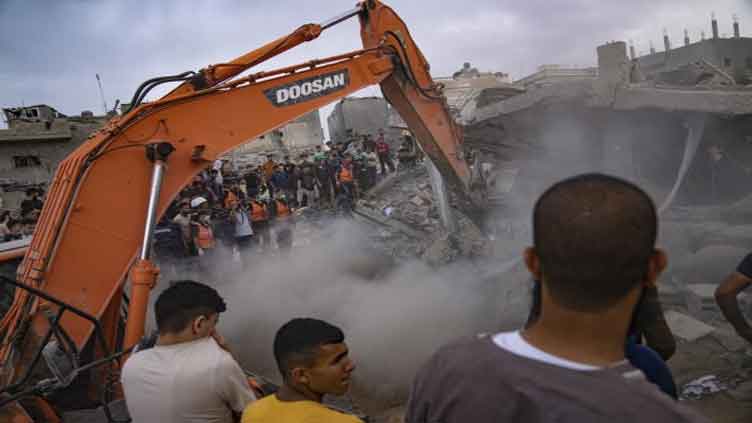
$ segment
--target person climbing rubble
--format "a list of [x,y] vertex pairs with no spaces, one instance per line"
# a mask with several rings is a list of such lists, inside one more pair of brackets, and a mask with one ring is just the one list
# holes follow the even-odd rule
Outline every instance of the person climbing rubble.
[[646,380],[644,374],[625,361],[625,342],[635,309],[646,288],[653,286],[668,262],[665,253],[655,248],[657,233],[657,212],[652,200],[642,189],[624,180],[601,174],[585,174],[561,181],[548,189],[538,198],[533,211],[533,246],[524,251],[524,261],[534,280],[540,281],[540,317],[524,329],[456,342],[442,348],[420,369],[414,381],[407,407],[405,423],[452,422],[550,422],[703,422],[707,420],[667,397]]

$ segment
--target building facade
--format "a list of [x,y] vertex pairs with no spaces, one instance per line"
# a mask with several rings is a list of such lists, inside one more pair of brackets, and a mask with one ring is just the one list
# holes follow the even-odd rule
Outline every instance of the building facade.
[[47,184],[52,178],[59,163],[86,140],[92,132],[102,127],[110,117],[104,116],[95,116],[90,112],[84,112],[79,116],[65,116],[46,104],[34,106],[2,109],[9,128],[0,130],[0,184],[3,207],[12,208],[21,200],[25,186],[34,186]]

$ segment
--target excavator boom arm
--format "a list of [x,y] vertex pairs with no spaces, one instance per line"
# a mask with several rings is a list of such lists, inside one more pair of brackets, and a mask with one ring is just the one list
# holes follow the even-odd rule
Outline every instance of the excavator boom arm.
[[[450,116],[439,87],[431,79],[428,64],[410,35],[406,26],[393,10],[376,0],[366,0],[355,9],[321,25],[305,25],[289,35],[276,40],[225,65],[216,65],[200,71],[201,81],[186,81],[161,99],[144,105],[134,104],[128,114],[113,119],[60,164],[50,186],[49,193],[29,249],[18,272],[19,281],[42,290],[46,294],[99,319],[108,339],[110,349],[115,350],[125,281],[140,279],[143,267],[132,268],[143,240],[145,214],[151,198],[157,217],[162,215],[183,187],[208,164],[225,153],[296,118],[371,85],[380,84],[384,94],[407,123],[426,152],[462,199],[470,186],[470,172],[462,150],[461,133]],[[360,18],[363,50],[269,72],[262,72],[227,81],[241,71],[319,35],[322,29],[356,15]],[[0,384],[8,383],[28,366],[13,349],[37,347],[43,336],[34,328],[45,327],[44,312],[52,306],[17,290],[13,305],[0,324],[2,370]],[[174,149],[166,161],[158,202],[151,194],[153,162],[145,153],[156,143],[169,143]],[[90,323],[66,316],[59,322],[79,350],[89,342],[93,329]],[[143,334],[145,299],[133,297],[139,316],[129,315],[127,334]],[[24,343],[17,342],[20,331],[25,331]],[[126,337],[127,348],[134,336]]]

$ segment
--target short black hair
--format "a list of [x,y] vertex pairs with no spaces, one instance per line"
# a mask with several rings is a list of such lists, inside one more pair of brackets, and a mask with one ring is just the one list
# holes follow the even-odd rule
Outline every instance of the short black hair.
[[160,294],[155,304],[155,312],[157,327],[160,333],[176,333],[185,329],[194,318],[203,315],[209,315],[226,311],[226,303],[215,289],[202,283],[190,280],[171,281],[171,286]]
[[544,192],[537,201],[533,213],[533,227],[534,249],[540,260],[545,283],[554,301],[563,307],[582,312],[594,312],[603,310],[613,305],[645,278],[650,258],[654,252],[657,233],[657,214],[653,201],[640,187],[621,179],[597,173],[590,173],[573,177],[557,183]]
[[344,334],[341,329],[324,321],[312,318],[295,318],[284,324],[276,333],[273,346],[275,358],[282,377],[286,380],[289,376],[289,371],[296,365],[312,366],[316,356],[316,350],[319,346],[344,342]]

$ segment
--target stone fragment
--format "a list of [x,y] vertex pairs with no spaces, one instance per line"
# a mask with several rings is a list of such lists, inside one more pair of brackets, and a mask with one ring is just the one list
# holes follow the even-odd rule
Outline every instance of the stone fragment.
[[675,335],[687,341],[694,341],[713,332],[715,328],[704,323],[685,314],[680,313],[673,310],[670,310],[665,313],[665,318],[670,328]]
[[718,309],[715,302],[714,293],[717,286],[716,284],[690,284],[686,286],[685,297],[686,304],[691,314],[696,315],[701,313],[704,311],[717,311]]
[[739,336],[734,332],[726,329],[721,329],[719,328],[714,331],[711,336],[720,344],[727,350],[731,352],[737,352],[745,350],[746,348],[750,346],[744,339]]

